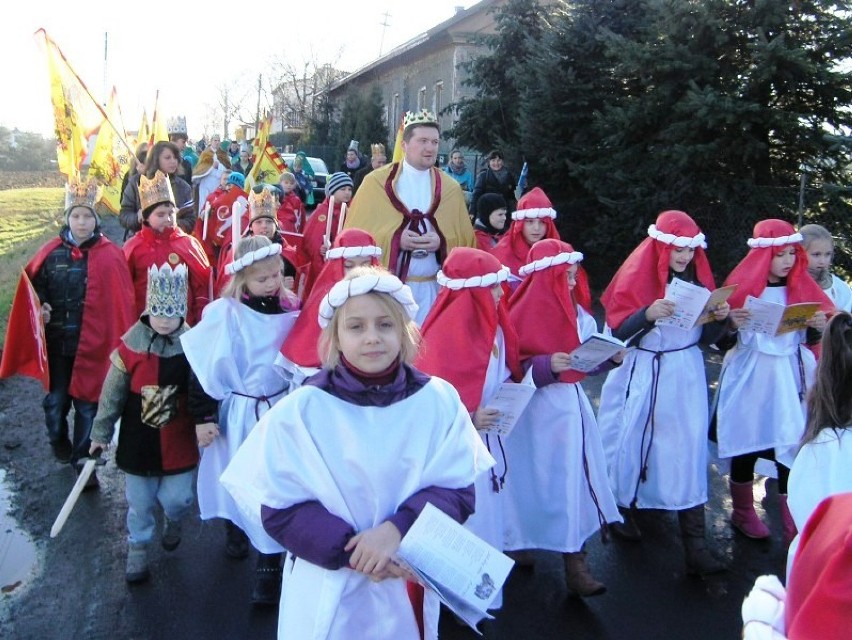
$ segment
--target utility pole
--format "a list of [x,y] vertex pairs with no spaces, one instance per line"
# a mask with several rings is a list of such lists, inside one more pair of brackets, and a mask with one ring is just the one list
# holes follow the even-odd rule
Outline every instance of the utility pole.
[[383,43],[387,27],[390,26],[388,20],[392,15],[387,11],[383,14],[383,21],[379,24],[383,27],[382,31],[382,35],[380,40],[379,57],[383,56],[382,55],[383,49]]
[[259,74],[258,81],[258,95],[256,115],[255,128],[255,136],[256,138],[259,132],[260,120],[261,90],[262,92],[262,74]]
[[108,93],[108,32],[105,32],[104,39],[104,65],[103,88],[103,106],[107,107]]

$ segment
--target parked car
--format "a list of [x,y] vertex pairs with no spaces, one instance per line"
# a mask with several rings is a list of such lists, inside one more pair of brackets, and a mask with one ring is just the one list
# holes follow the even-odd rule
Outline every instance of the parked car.
[[[307,156],[307,158],[314,173],[314,186],[313,190],[314,196],[314,202],[316,206],[325,199],[325,190],[326,180],[329,174],[329,171],[324,161],[320,158]],[[291,153],[280,153],[281,157],[288,167],[292,167],[295,154]]]

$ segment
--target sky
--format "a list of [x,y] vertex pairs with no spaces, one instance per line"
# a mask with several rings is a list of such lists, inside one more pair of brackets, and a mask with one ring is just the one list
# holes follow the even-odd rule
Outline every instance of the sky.
[[[469,8],[476,0],[429,0],[425,3],[384,0],[336,0],[248,4],[244,3],[201,3],[196,0],[146,0],[122,4],[111,0],[25,0],[17,10],[6,12],[0,46],[0,78],[5,94],[0,103],[0,126],[51,135],[54,127],[50,98],[47,60],[34,34],[41,27],[54,40],[95,98],[103,102],[111,87],[116,86],[126,130],[137,130],[144,108],[150,120],[158,90],[160,108],[166,116],[185,115],[191,140],[210,133],[214,124],[211,114],[225,87],[235,88],[244,115],[253,121],[257,105],[258,75],[272,78],[276,60],[300,67],[307,61],[327,62],[351,72],[390,50],[454,15],[456,6]],[[270,7],[256,18],[239,8],[252,6]]]

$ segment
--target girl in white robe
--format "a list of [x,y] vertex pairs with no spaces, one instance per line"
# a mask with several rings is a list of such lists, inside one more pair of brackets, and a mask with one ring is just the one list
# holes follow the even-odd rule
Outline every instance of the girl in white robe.
[[716,287],[705,252],[704,235],[690,216],[680,211],[665,211],[648,230],[648,237],[627,257],[602,296],[607,325],[615,336],[632,346],[621,367],[610,372],[602,388],[598,419],[608,462],[609,475],[615,496],[625,518],[625,524],[612,527],[617,536],[630,540],[642,539],[635,517],[634,509],[659,509],[677,511],[684,547],[687,572],[702,575],[717,572],[723,569],[706,548],[704,506],[707,500],[707,450],[708,410],[706,372],[699,342],[713,343],[724,334],[729,307],[725,303],[714,311],[714,322],[685,329],[656,322],[674,315],[675,303],[665,298],[667,284],[676,278],[711,291]]
[[429,591],[423,599],[402,577],[407,574],[393,561],[401,540],[427,501],[461,522],[473,511],[473,479],[494,462],[482,445],[458,394],[446,381],[426,376],[409,365],[416,352],[415,302],[408,287],[383,270],[361,267],[331,289],[320,307],[324,369],[266,413],[221,478],[246,515],[250,537],[270,535],[290,551],[280,600],[278,637],[282,639],[346,639],[355,637],[402,640],[437,637],[438,604]]
[[[242,515],[231,497],[220,484],[219,478],[260,417],[287,392],[289,382],[273,365],[275,357],[294,320],[294,314],[286,312],[279,297],[283,295],[281,245],[271,243],[264,235],[243,239],[237,247],[236,260],[229,266],[234,275],[221,298],[208,305],[200,322],[181,337],[183,347],[201,390],[215,403],[196,418],[199,444],[204,448],[198,474],[198,500],[201,519],[226,518],[226,552],[233,557],[245,558],[249,551]],[[253,600],[259,605],[277,601],[280,582],[280,549],[272,541],[259,539],[254,543],[259,552]]]
[[849,284],[831,272],[831,268],[834,252],[834,241],[830,232],[822,226],[814,224],[803,225],[799,231],[803,238],[803,245],[808,257],[808,272],[833,302],[838,311],[852,312],[852,289]]
[[815,367],[815,358],[805,341],[815,345],[826,322],[826,314],[835,307],[807,272],[808,260],[801,243],[802,238],[788,222],[769,218],[756,224],[753,237],[747,242],[751,250],[726,279],[726,284],[737,284],[737,289],[729,300],[732,307],[747,318],[749,313],[740,311],[751,297],[785,306],[797,303],[817,303],[821,308],[807,321],[808,331],[802,329],[774,336],[750,330],[746,324],[739,330],[734,348],[726,354],[717,391],[715,417],[719,456],[731,459],[730,488],[733,507],[731,524],[748,538],[769,538],[770,531],[755,513],[753,501],[754,466],[758,457],[776,461],[784,540],[788,545],[797,531],[787,507],[787,481],[792,457],[804,433],[804,403]]
[[607,479],[606,462],[593,410],[580,382],[586,375],[570,368],[570,353],[597,329],[594,319],[586,310],[592,303],[585,273],[578,270],[582,255],[565,242],[547,238],[534,244],[520,273],[525,278],[510,299],[510,317],[518,333],[520,354],[525,366],[533,368],[533,378],[538,388],[506,442],[506,455],[512,467],[505,498],[506,548],[512,550],[540,549],[560,552],[563,556],[568,594],[587,597],[604,593],[607,588],[590,574],[583,548],[585,541],[598,530],[605,536],[609,523],[621,520]]
[[[517,335],[511,324],[502,289],[507,286],[510,272],[496,257],[478,249],[457,247],[450,252],[438,276],[440,292],[421,329],[423,342],[416,363],[420,370],[448,381],[456,388],[484,444],[497,460],[497,464],[487,473],[480,474],[476,479],[476,511],[465,524],[468,529],[497,549],[503,550],[504,536],[503,508],[504,484],[510,482],[508,460],[501,435],[489,432],[499,418],[499,411],[486,407],[505,381],[513,377],[518,382],[523,376],[518,355]],[[491,609],[499,609],[502,605],[502,591],[492,603]]]

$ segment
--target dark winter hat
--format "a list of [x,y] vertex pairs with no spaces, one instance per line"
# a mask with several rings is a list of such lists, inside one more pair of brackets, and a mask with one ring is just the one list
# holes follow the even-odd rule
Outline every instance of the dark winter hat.
[[352,188],[354,184],[351,178],[346,173],[340,172],[336,172],[327,179],[325,190],[327,198],[332,195],[337,191],[344,187],[348,186]]
[[504,232],[506,227],[502,229],[498,229],[492,226],[488,217],[497,209],[507,209],[507,204],[505,199],[501,194],[493,193],[485,193],[477,200],[476,213],[476,227],[485,229],[492,234],[499,234]]
[[228,177],[225,183],[236,185],[239,189],[244,189],[245,185],[245,178],[243,174],[236,171],[232,171]]

